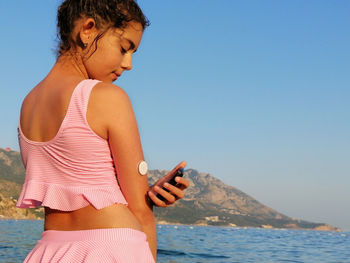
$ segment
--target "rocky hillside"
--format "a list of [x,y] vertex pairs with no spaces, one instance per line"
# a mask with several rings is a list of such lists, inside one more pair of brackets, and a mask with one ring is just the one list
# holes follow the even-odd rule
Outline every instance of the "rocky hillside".
[[[175,223],[193,224],[216,225],[246,226],[270,228],[282,228],[323,229],[334,230],[336,229],[326,224],[309,222],[291,218],[276,211],[264,205],[248,195],[234,187],[224,184],[223,182],[207,173],[201,173],[193,169],[185,170],[184,176],[191,182],[191,187],[186,191],[186,195],[184,199],[179,201],[173,206],[166,209],[156,208],[157,220]],[[151,184],[167,173],[165,171],[154,170],[150,172],[150,182]]]
[[2,179],[17,183],[18,184],[23,184],[24,180],[24,173],[25,171],[23,166],[22,163],[21,157],[19,152],[13,151],[12,150],[8,148],[4,149],[0,148],[0,179]]
[[[234,187],[225,184],[221,181],[207,173],[201,173],[193,169],[187,169],[184,175],[191,183],[191,187],[186,190],[186,195],[184,199],[180,200],[174,205],[165,209],[156,207],[155,212],[159,223],[170,223],[191,224],[214,225],[246,226],[270,228],[272,227],[285,228],[323,229],[332,230],[336,230],[329,225],[298,220],[293,219],[274,210],[262,204],[253,198]],[[18,152],[0,148],[0,217],[13,218],[43,218],[43,209],[18,209],[14,207],[15,202],[18,197],[24,178],[24,169]],[[167,171],[155,170],[149,171],[149,183],[152,184],[159,178],[167,173]]]
[[35,219],[43,217],[43,208],[33,209],[19,209],[15,207],[15,205],[21,189],[21,185],[23,184],[24,180],[24,168],[22,164],[21,158],[19,153],[15,151],[11,151],[10,149],[0,149],[0,218],[28,219]]

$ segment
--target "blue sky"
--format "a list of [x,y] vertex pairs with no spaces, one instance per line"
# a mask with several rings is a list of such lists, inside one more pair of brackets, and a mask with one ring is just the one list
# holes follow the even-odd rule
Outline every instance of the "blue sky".
[[[350,75],[350,1],[331,1],[247,1],[171,0],[153,1],[139,0],[140,5],[152,24],[146,31],[140,47],[134,58],[134,69],[121,77],[116,83],[127,91],[133,103],[139,126],[146,158],[152,168],[169,169],[182,160],[186,160],[189,167],[208,173],[243,191],[265,204],[289,216],[319,222],[324,222],[350,230],[350,190],[350,161],[350,127],[349,123]],[[55,61],[56,35],[56,11],[59,1],[19,1],[2,0],[0,4],[1,57],[0,62],[1,81],[0,98],[0,147],[8,146],[18,150],[16,130],[20,104],[27,92],[46,75]]]

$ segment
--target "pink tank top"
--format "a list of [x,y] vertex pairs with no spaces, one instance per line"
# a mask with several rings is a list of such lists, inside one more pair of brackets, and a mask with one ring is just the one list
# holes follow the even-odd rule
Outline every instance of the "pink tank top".
[[19,143],[23,162],[26,169],[25,181],[16,206],[20,208],[34,208],[40,205],[63,211],[71,211],[82,208],[90,204],[99,209],[109,206],[115,203],[127,204],[118,184],[113,160],[108,142],[96,134],[87,123],[86,115],[89,98],[92,88],[100,81],[87,79],[80,82],[75,88],[70,100],[66,115],[56,135],[52,140],[45,142],[31,141],[24,136],[19,125],[18,130]]

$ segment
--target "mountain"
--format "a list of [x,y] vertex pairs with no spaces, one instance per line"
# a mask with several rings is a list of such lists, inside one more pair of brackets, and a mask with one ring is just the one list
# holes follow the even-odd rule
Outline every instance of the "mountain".
[[15,207],[16,202],[20,193],[21,187],[24,181],[24,176],[25,170],[22,163],[21,157],[19,153],[8,148],[4,149],[0,148],[0,218],[28,219],[34,219],[43,218],[43,208],[33,209],[19,209]]
[[[224,184],[223,182],[207,173],[201,173],[193,169],[189,169],[184,171],[184,177],[190,181],[190,186],[186,191],[185,197],[168,208],[155,208],[155,213],[159,223],[195,224],[200,225],[214,225],[251,227],[278,228],[299,228],[306,229],[337,230],[326,224],[309,222],[301,220],[294,219],[280,213],[264,205],[235,187]],[[43,218],[43,208],[33,209],[18,209],[14,207],[16,201],[19,195],[21,187],[24,181],[24,169],[21,160],[20,153],[7,149],[0,148],[0,217],[13,218]],[[160,170],[152,170],[148,172],[149,178],[149,183],[152,184],[161,177],[165,175],[168,171]]]
[[[186,191],[185,197],[174,205],[167,208],[168,209],[156,208],[155,210],[158,220],[173,223],[192,224],[215,225],[248,226],[253,227],[276,228],[317,229],[337,230],[333,227],[322,223],[315,223],[291,218],[276,211],[264,205],[248,195],[234,187],[224,184],[223,182],[207,173],[201,173],[193,169],[189,169],[184,172],[184,177],[190,181],[190,186]],[[150,183],[153,184],[156,180],[165,175],[167,171],[154,170],[149,172],[150,178]]]

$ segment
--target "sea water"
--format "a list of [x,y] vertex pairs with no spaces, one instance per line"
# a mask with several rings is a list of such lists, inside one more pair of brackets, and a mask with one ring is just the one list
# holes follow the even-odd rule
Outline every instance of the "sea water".
[[[209,263],[260,262],[292,262],[299,263],[303,262],[316,263],[330,262],[339,263],[350,263],[350,232],[329,232],[298,230],[266,229],[199,226],[163,225],[157,225],[158,245],[158,263]],[[40,237],[43,226],[43,221],[18,220],[0,220],[0,263],[22,262],[26,255],[32,248]]]

